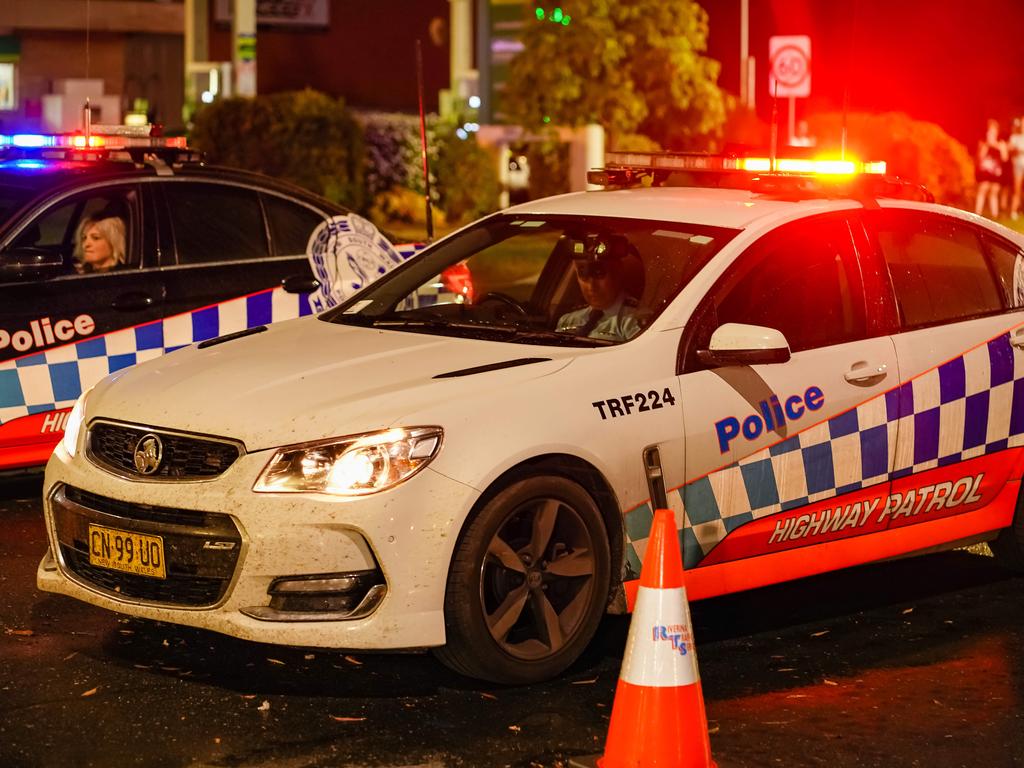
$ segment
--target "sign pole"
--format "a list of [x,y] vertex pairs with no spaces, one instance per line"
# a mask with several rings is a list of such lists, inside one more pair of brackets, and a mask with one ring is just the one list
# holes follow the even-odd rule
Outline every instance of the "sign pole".
[[790,96],[788,100],[788,131],[789,143],[792,144],[795,134],[796,123],[795,118],[795,103],[796,99],[794,96]]

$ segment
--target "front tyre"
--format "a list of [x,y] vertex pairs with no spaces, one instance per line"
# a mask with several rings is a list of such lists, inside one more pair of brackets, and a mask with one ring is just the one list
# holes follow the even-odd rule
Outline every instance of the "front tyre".
[[555,476],[535,476],[512,483],[488,501],[464,531],[457,546],[448,577],[445,604],[447,644],[434,653],[444,664],[464,675],[504,684],[526,684],[548,679],[562,672],[582,653],[597,628],[606,607],[610,578],[610,559],[608,535],[597,505],[589,494],[574,482]]

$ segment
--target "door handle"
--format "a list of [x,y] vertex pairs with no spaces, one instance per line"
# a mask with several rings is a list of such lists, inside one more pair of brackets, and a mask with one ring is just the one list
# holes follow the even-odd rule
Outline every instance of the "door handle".
[[844,375],[845,380],[851,383],[862,383],[881,378],[887,376],[887,366],[885,363],[877,364],[872,364],[865,361],[860,361],[852,366]]
[[122,311],[137,311],[144,310],[154,305],[154,298],[148,294],[140,292],[132,292],[130,293],[122,294],[114,298],[111,305],[116,309]]

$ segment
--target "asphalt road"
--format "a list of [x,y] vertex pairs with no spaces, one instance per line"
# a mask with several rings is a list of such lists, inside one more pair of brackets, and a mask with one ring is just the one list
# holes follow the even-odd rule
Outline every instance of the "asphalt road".
[[[0,488],[0,766],[137,766],[316,767],[445,766],[554,768],[602,747],[629,620],[609,616],[586,656],[562,678],[529,688],[497,688],[455,676],[426,655],[370,655],[259,645],[196,630],[126,619],[66,598],[36,592],[33,573],[45,546],[36,482]],[[1024,578],[1007,576],[984,554],[961,551],[871,566],[692,605],[713,755],[721,768],[736,766],[953,766],[1024,767]]]

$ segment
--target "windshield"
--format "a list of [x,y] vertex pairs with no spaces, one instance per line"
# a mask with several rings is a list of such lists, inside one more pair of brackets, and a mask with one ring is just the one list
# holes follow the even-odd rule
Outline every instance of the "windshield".
[[641,333],[721,247],[737,234],[737,230],[686,224],[593,217],[502,215],[487,220],[433,246],[320,318],[330,322],[425,333],[499,339],[513,342],[585,346],[624,343]]

